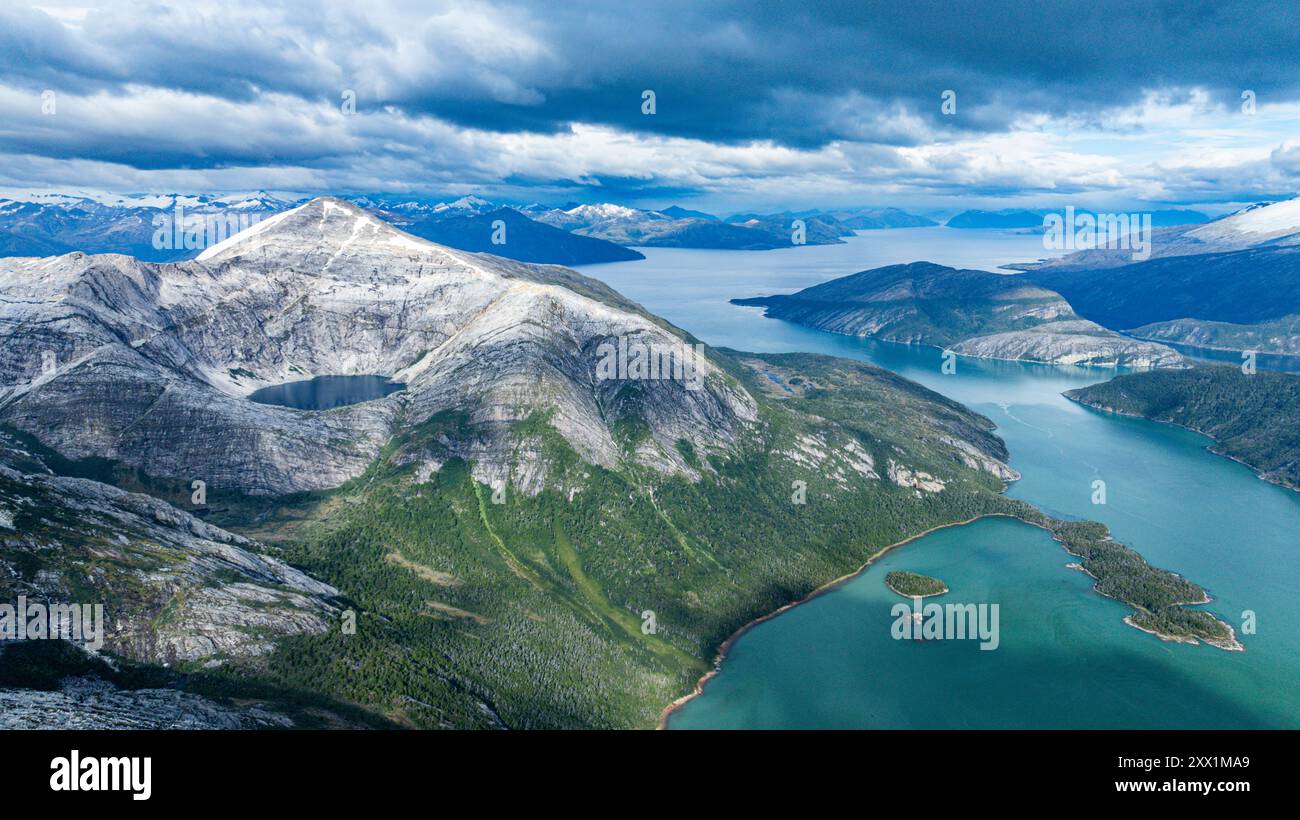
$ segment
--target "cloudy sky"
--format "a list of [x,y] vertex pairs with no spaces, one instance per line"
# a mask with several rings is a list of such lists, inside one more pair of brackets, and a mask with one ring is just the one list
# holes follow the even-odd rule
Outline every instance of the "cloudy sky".
[[[929,210],[1067,204],[1107,207],[1195,205],[1212,210],[1300,191],[1300,3],[1226,0],[1042,2],[717,2],[670,0],[608,2],[207,2],[21,3],[0,2],[0,189],[39,191],[381,193],[447,196],[474,193],[514,202],[610,201],[659,207],[673,202],[724,211],[866,204]],[[955,91],[955,114],[943,112],[943,94]],[[644,91],[654,91],[655,112],[643,113]]]

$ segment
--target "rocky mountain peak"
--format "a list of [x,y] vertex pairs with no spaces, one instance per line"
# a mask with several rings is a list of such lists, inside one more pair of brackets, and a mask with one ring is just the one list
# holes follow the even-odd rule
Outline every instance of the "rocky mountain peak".
[[[466,419],[431,451],[412,450],[404,456],[434,468],[456,456],[471,462],[477,476],[540,489],[549,468],[535,459],[520,458],[515,423],[541,416],[588,462],[611,467],[628,458],[667,472],[691,472],[677,444],[685,438],[700,454],[727,448],[756,414],[754,398],[677,332],[605,286],[570,270],[457,251],[405,234],[344,200],[324,196],[268,218],[211,247],[194,261],[151,265],[123,255],[0,260],[0,420],[32,434],[69,458],[99,457],[124,461],[152,476],[207,480],[249,493],[274,494],[336,486],[366,468],[386,442],[443,413]],[[376,375],[397,378],[407,389],[383,398],[322,413],[256,404],[246,398],[259,388],[326,375]],[[600,377],[596,368],[611,345],[633,350],[668,350],[692,361],[692,379]],[[614,428],[631,421],[647,433],[630,454]]]
[[1271,203],[1258,203],[1189,231],[1187,235],[1204,242],[1238,242],[1260,243],[1300,233],[1300,197]]
[[446,248],[404,233],[353,204],[337,197],[326,196],[313,199],[297,207],[271,215],[209,247],[196,257],[196,261],[214,264],[238,258],[253,258],[271,255],[290,259],[297,253],[305,254],[304,263],[322,256],[328,260],[348,251],[378,250],[389,253],[413,252],[434,254],[449,252]]

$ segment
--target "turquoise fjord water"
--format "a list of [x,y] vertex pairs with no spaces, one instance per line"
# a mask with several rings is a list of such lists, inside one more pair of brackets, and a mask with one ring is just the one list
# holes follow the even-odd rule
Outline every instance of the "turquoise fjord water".
[[[1064,400],[1061,391],[1109,379],[1111,371],[960,359],[956,375],[940,374],[940,351],[837,336],[762,317],[761,310],[728,305],[729,298],[790,291],[873,266],[922,260],[987,269],[1044,255],[1039,238],[1003,232],[931,228],[867,232],[843,245],[760,252],[643,249],[645,261],[592,266],[583,269],[712,345],[764,352],[809,351],[860,359],[886,367],[966,404],[994,420],[1023,478],[1008,491],[1055,516],[1099,520],[1154,564],[1181,573],[1203,585],[1215,600],[1207,607],[1237,629],[1246,653],[1166,643],[1122,623],[1127,607],[1090,591],[1091,579],[1064,566],[1073,560],[1040,529],[999,517],[938,531],[889,553],[857,577],[744,633],[704,691],[670,716],[669,728],[939,728],[1300,727],[1300,495],[1260,481],[1247,468],[1204,450],[1210,440],[1179,428],[1099,413]],[[903,600],[884,588],[883,577],[892,568],[941,577],[953,591],[934,602],[999,603],[1000,646],[983,652],[976,641],[899,641],[891,638],[891,605]],[[1244,610],[1255,612],[1257,634],[1239,634]],[[1107,504],[1092,504],[1092,481],[1106,481]]]

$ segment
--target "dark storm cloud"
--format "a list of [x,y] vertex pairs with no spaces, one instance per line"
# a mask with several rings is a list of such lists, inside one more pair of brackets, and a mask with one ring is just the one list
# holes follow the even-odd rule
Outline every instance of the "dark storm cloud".
[[[489,29],[471,19],[489,6],[397,6],[361,13],[315,3],[215,5],[205,12],[135,4],[90,13],[74,34],[37,11],[8,11],[0,22],[0,68],[9,81],[44,87],[75,82],[83,89],[138,84],[241,99],[272,91],[336,104],[341,88],[355,88],[361,105],[393,106],[411,114],[431,114],[458,124],[497,131],[557,131],[575,120],[715,141],[768,139],[805,148],[840,139],[904,144],[917,140],[882,116],[902,108],[940,128],[996,130],[1027,111],[1077,115],[1134,102],[1144,89],[1207,88],[1231,103],[1248,87],[1265,99],[1293,99],[1300,95],[1300,6],[1294,3],[972,2],[749,2],[493,3]],[[962,118],[943,118],[939,112],[940,93],[956,89]],[[641,115],[641,92],[648,87],[658,96],[656,116]]]
[[[264,177],[306,181],[325,190],[469,189],[524,198],[531,187],[551,198],[674,199],[691,193],[784,202],[787,198],[860,197],[867,186],[889,197],[1013,196],[1108,191],[1117,196],[1210,196],[1220,190],[1286,190],[1300,177],[1287,109],[1248,121],[1238,111],[1242,89],[1255,91],[1261,109],[1300,99],[1300,7],[1296,3],[974,2],[805,2],[668,0],[625,2],[286,2],[201,0],[172,4],[130,0],[87,11],[75,0],[44,0],[39,8],[0,7],[0,165],[0,179],[13,185],[132,180],[143,186],[210,178],[262,187]],[[1140,156],[1114,144],[1096,149],[1071,137],[1138,133],[1147,151]],[[1166,164],[1151,145],[1168,143],[1171,155],[1188,128],[1212,135]],[[958,117],[940,113],[941,93],[957,91]],[[48,89],[58,96],[58,116],[45,116],[40,95]],[[1245,139],[1219,153],[1218,128]],[[645,89],[657,94],[655,116],[640,112]],[[356,94],[356,116],[339,111],[344,91]],[[1183,122],[1168,119],[1181,105],[1193,111]]]

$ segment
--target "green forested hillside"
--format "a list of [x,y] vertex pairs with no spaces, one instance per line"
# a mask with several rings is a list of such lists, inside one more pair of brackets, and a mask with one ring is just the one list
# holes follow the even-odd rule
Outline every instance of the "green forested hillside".
[[[930,529],[988,514],[1012,515],[1050,530],[1097,580],[1098,591],[1134,605],[1133,623],[1169,635],[1230,645],[1230,632],[1210,615],[1181,605],[1205,597],[1196,584],[1147,564],[1136,552],[1110,540],[1101,524],[1056,521],[1003,494],[1006,451],[989,420],[904,378],[865,364],[808,354],[760,355],[726,351],[717,360],[758,400],[759,420],[727,455],[702,457],[684,440],[678,450],[699,473],[698,481],[633,466],[610,471],[581,461],[542,415],[515,424],[520,449],[541,454],[553,478],[539,494],[499,493],[472,477],[472,465],[453,459],[423,477],[412,455],[471,424],[464,417],[441,413],[394,440],[365,474],[334,490],[275,499],[211,496],[209,521],[257,538],[278,556],[338,589],[341,614],[355,613],[355,628],[278,638],[272,655],[223,659],[220,667],[181,661],[166,673],[175,684],[206,695],[289,703],[307,723],[366,722],[346,710],[359,706],[371,720],[414,727],[650,727],[666,705],[691,690],[727,637],[748,623],[856,569],[884,548]],[[50,568],[45,555],[27,552],[13,558],[22,580]],[[75,566],[92,547],[65,538],[57,555]],[[629,452],[641,442],[645,430],[631,423],[620,428]],[[160,483],[145,487],[169,499],[189,490]],[[109,465],[98,465],[96,475],[122,477]],[[63,470],[86,467],[54,461]]]
[[905,597],[924,597],[945,594],[949,589],[942,580],[908,571],[890,571],[885,578],[885,582],[890,590]]
[[1108,382],[1066,392],[1066,397],[1097,408],[1181,425],[1215,438],[1213,450],[1241,461],[1258,471],[1265,479],[1300,490],[1300,376],[1262,371],[1247,376],[1240,367],[1208,365],[1189,370],[1149,372],[1120,376]]
[[[285,558],[343,590],[360,613],[356,635],[335,634],[289,639],[256,675],[371,706],[395,721],[418,726],[651,726],[664,706],[692,688],[723,641],[737,628],[858,567],[881,548],[932,527],[1004,509],[1001,479],[956,460],[942,437],[967,436],[994,457],[1005,455],[987,420],[909,382],[869,366],[812,356],[751,357],[733,369],[762,400],[762,426],[735,459],[713,461],[698,482],[645,471],[613,472],[581,462],[543,422],[521,424],[528,436],[541,436],[552,464],[583,483],[571,499],[548,488],[535,498],[509,491],[501,504],[456,461],[421,483],[400,463],[405,441],[365,476],[333,492],[278,508],[246,532],[281,547]],[[943,492],[925,494],[883,478],[869,478],[834,460],[803,468],[780,453],[798,447],[798,436],[815,437],[827,454],[855,441],[883,473],[890,457],[949,482]],[[460,419],[436,419],[414,436],[438,437],[440,424],[460,424]],[[797,504],[795,481],[807,482]]]
[[[339,490],[275,513],[250,531],[281,546],[287,558],[350,595],[360,613],[357,632],[285,640],[272,662],[256,670],[258,678],[363,704],[397,722],[417,726],[652,726],[662,707],[691,689],[725,639],[741,626],[855,569],[884,547],[936,526],[988,514],[1010,514],[1047,528],[1099,578],[1099,591],[1135,604],[1139,623],[1175,635],[1227,642],[1228,630],[1210,616],[1178,605],[1204,596],[1197,585],[1146,564],[1137,553],[1108,539],[1104,526],[1052,521],[1029,506],[1001,496],[1002,479],[963,463],[943,439],[960,438],[995,458],[1006,454],[987,420],[911,382],[867,365],[805,354],[758,356],[732,353],[731,369],[761,401],[762,429],[737,459],[714,461],[698,483],[641,470],[619,474],[581,463],[543,423],[524,424],[530,435],[541,432],[550,459],[585,482],[571,499],[548,489],[533,499],[510,491],[499,505],[461,462],[452,462],[421,484],[399,463],[402,443],[366,476]],[[869,478],[832,461],[805,467],[782,455],[804,438],[831,452],[853,441],[869,454],[882,478]],[[922,492],[884,477],[891,457],[947,482],[942,492]],[[795,481],[806,482],[803,504],[793,502]],[[438,436],[440,420],[416,435]]]

